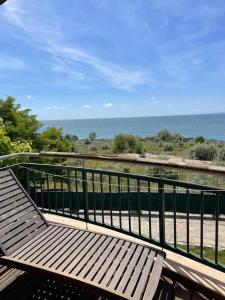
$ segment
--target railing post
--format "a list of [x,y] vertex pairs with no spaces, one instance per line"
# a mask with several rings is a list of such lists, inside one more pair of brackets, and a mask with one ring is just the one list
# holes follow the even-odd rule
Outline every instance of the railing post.
[[85,221],[88,221],[89,220],[88,207],[88,197],[87,180],[87,174],[86,170],[83,169],[82,172],[82,186],[83,190],[84,204],[84,217]]
[[159,191],[159,210],[159,238],[161,246],[164,246],[165,244],[165,205],[164,188],[164,184],[160,182],[158,185]]

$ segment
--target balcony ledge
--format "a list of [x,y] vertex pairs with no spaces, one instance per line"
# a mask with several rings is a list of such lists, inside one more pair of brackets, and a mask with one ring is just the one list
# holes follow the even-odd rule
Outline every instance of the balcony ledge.
[[[179,278],[183,278],[188,281],[193,283],[197,286],[201,287],[207,291],[207,290],[220,297],[224,300],[225,294],[225,273],[212,268],[197,262],[191,259],[170,251],[168,250],[164,250],[167,255],[164,265],[164,270],[165,274],[174,274],[175,277]],[[81,229],[87,229],[95,232],[107,234],[117,237],[123,238],[135,242],[140,242],[140,239],[132,237],[128,235],[95,225],[86,223],[82,221],[74,220],[68,218],[45,213],[45,217],[49,222],[58,223],[74,227]],[[141,241],[144,244],[149,245],[147,242]],[[151,245],[152,247],[160,248],[156,246]]]

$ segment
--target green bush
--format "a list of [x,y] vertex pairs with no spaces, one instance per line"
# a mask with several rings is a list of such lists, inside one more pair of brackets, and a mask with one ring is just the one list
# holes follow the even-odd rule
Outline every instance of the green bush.
[[169,141],[173,139],[173,134],[171,134],[168,130],[164,129],[160,131],[157,135],[158,138],[163,141]]
[[91,141],[87,138],[84,139],[84,144],[87,145],[91,144]]
[[113,149],[114,153],[124,153],[122,152],[127,151],[130,153],[136,153],[140,154],[143,153],[143,147],[142,143],[136,136],[132,135],[119,134],[115,136],[113,140]]
[[198,143],[204,143],[205,142],[205,138],[202,136],[196,136],[195,138],[195,142]]
[[170,143],[165,143],[163,147],[163,149],[166,153],[167,152],[173,151],[173,145]]
[[224,146],[218,150],[217,155],[218,160],[224,162],[225,160],[225,147]]
[[199,143],[195,145],[189,150],[189,157],[193,159],[202,160],[210,160],[210,161],[214,160],[217,154],[217,150],[216,147],[210,144],[204,144]]

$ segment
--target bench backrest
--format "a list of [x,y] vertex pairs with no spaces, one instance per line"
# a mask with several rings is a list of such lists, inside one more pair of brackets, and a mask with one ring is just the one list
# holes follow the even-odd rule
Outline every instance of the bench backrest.
[[49,226],[46,220],[28,194],[22,186],[14,174],[11,170],[0,171],[0,249],[3,255],[9,255],[30,240],[39,234]]

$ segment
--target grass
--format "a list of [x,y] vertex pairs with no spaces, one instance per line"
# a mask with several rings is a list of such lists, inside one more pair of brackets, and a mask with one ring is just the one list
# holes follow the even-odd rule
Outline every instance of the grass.
[[[204,258],[214,261],[215,259],[215,249],[211,247],[204,247],[203,250],[203,254]],[[218,260],[219,264],[221,264],[225,265],[225,249],[218,251]],[[199,256],[200,254],[200,248],[201,247],[192,245],[191,247],[190,245],[190,253],[192,253]],[[179,248],[186,251],[187,249],[186,245],[180,244],[179,243],[178,248]]]

